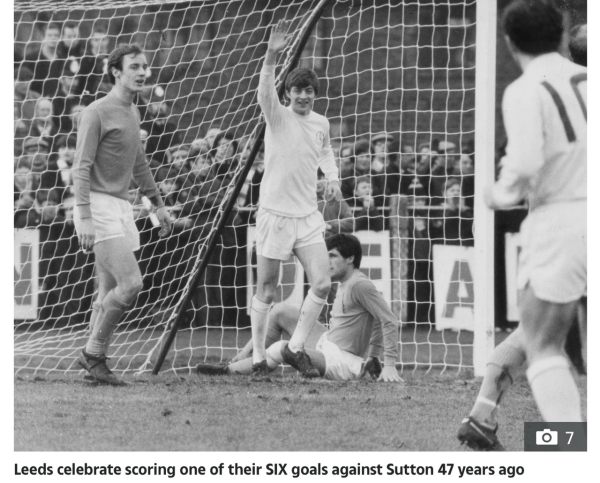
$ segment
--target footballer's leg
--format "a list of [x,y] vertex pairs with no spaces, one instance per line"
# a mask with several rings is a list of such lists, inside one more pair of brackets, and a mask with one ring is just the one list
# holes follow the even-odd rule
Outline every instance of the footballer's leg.
[[[266,363],[269,370],[273,370],[279,366],[284,361],[281,352],[288,339],[296,326],[299,309],[292,305],[284,303],[281,303],[274,306],[269,315],[269,328],[267,337],[268,347],[266,353]],[[237,357],[227,364],[222,364],[200,363],[196,368],[199,373],[211,375],[238,374],[251,374],[253,363],[252,359],[249,354],[244,357]],[[307,339],[306,343],[308,348],[307,353],[312,354],[311,350],[315,347],[318,340],[327,329],[322,324],[316,324]],[[246,346],[251,345],[251,340]]]
[[[268,314],[267,327],[265,346],[268,347],[282,338],[289,340],[295,328],[298,319],[299,309],[292,305],[283,302],[277,304],[272,307]],[[232,363],[246,358],[251,356],[253,349],[252,337],[241,350],[231,360]]]
[[311,367],[311,362],[304,349],[305,342],[315,324],[320,313],[326,302],[326,298],[331,286],[331,282],[328,271],[328,256],[325,244],[320,243],[295,248],[295,253],[306,272],[310,284],[310,288],[301,308],[296,328],[288,344],[284,349],[284,360],[298,370],[306,377],[318,377],[318,371]]
[[527,377],[536,402],[544,421],[582,421],[579,391],[572,374],[571,367],[564,351],[565,340],[577,309],[577,301],[566,303],[554,303],[537,298],[531,286],[525,289],[521,304],[521,323],[525,335],[528,364]]
[[577,323],[579,327],[579,332],[581,347],[582,373],[586,375],[587,367],[587,295],[580,300],[578,306],[578,310]]
[[457,437],[464,444],[475,450],[501,450],[502,448],[496,435],[498,426],[496,416],[497,410],[503,395],[513,382],[514,374],[525,363],[525,351],[522,328],[518,328],[494,349],[487,366],[477,398],[469,416],[462,421]]
[[119,237],[97,242],[94,247],[97,262],[110,273],[117,283],[104,297],[101,302],[93,329],[80,359],[80,364],[89,371],[91,375],[99,381],[118,385],[121,381],[106,367],[106,350],[115,327],[123,314],[133,302],[142,287],[142,280],[136,258],[130,249],[122,242],[123,238]]
[[100,307],[102,301],[108,292],[114,288],[117,284],[116,280],[106,268],[97,259],[95,264],[98,286],[97,296],[95,300],[92,304],[92,309],[90,317],[90,333],[92,332]]
[[280,260],[258,255],[257,260],[257,293],[252,299],[251,306],[252,358],[257,373],[264,373],[268,372],[266,365],[266,340],[268,315],[272,302],[274,298],[278,280],[280,265]]
[[[231,374],[237,374],[248,375],[256,372],[252,357],[247,357],[230,363],[224,366],[220,366],[212,364],[199,364],[197,367],[197,372],[210,375]],[[274,370],[284,361],[281,353],[283,345],[287,345],[287,341],[279,340],[269,346],[266,351],[264,362],[265,372],[269,372]]]
[[478,396],[470,415],[479,421],[491,427],[496,426],[496,412],[504,393],[511,385],[516,373],[523,365],[525,361],[525,350],[522,330],[519,328],[513,332],[501,343],[495,348],[486,367],[486,370]]
[[584,297],[578,302],[577,315],[567,335],[565,347],[566,352],[571,362],[579,374],[586,375],[586,358],[587,354],[586,341],[586,298]]

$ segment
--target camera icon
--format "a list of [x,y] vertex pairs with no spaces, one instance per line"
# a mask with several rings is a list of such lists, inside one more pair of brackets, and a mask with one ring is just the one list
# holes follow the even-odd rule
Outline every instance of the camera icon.
[[549,429],[545,429],[540,431],[536,431],[536,446],[554,446],[558,445],[558,431],[553,431]]

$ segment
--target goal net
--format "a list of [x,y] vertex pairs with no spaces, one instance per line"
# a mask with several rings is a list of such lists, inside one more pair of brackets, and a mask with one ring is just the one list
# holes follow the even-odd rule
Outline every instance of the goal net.
[[[161,239],[134,184],[129,192],[143,246],[136,254],[143,277],[143,290],[115,331],[109,357],[116,372],[150,372],[174,324],[179,328],[160,370],[191,371],[200,360],[229,360],[250,336],[248,307],[255,280],[254,220],[263,165],[261,149],[253,159],[250,154],[260,131],[261,115],[255,94],[270,27],[278,19],[289,19],[294,39],[279,59],[278,74],[290,63],[301,31],[319,2],[308,0],[272,1],[153,1],[37,2],[16,0],[15,5],[15,370],[17,375],[80,371],[75,361],[86,340],[91,307],[95,298],[94,257],[79,251],[72,218],[73,196],[71,170],[80,110],[110,90],[105,68],[107,55],[117,44],[135,42],[142,46],[150,64],[146,89],[137,102],[142,120],[140,134],[150,166],[175,224],[171,236]],[[363,266],[392,307],[400,323],[400,368],[468,369],[473,366],[473,304],[472,251],[475,78],[475,1],[377,1],[332,1],[320,16],[301,52],[300,65],[314,67],[320,78],[320,94],[314,109],[330,119],[332,145],[340,164],[343,192],[349,211],[327,212],[330,230],[356,231],[366,251]],[[283,265],[278,300],[299,305],[307,288],[301,268],[292,259]],[[193,276],[213,238],[217,241],[198,280]],[[235,202],[231,213],[224,209],[233,196]]]

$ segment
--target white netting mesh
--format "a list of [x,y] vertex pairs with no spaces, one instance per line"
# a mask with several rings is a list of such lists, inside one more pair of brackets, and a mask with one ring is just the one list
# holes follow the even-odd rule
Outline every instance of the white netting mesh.
[[[255,93],[270,23],[279,18],[290,19],[296,32],[313,10],[318,1],[237,1],[225,2],[15,2],[15,227],[39,233],[39,291],[35,313],[15,322],[15,371],[39,372],[77,370],[74,361],[87,336],[87,322],[94,293],[93,257],[78,251],[72,223],[71,162],[78,110],[109,88],[103,71],[106,54],[119,42],[137,42],[144,48],[152,70],[148,90],[139,102],[149,163],[176,222],[173,235],[160,241],[135,190],[131,192],[143,244],[138,256],[145,287],[115,334],[110,362],[119,371],[148,370],[190,275],[198,253],[221,212],[222,204],[247,158],[249,141],[261,117]],[[401,363],[408,367],[471,367],[472,332],[434,329],[432,244],[472,245],[473,146],[475,1],[409,1],[335,2],[325,11],[303,53],[301,64],[314,67],[321,79],[320,96],[314,109],[330,118],[333,147],[339,154],[343,187],[349,211],[324,207],[333,229],[353,229],[347,220],[354,215],[357,230],[372,230],[363,239],[376,260],[368,268],[401,320]],[[252,227],[262,166],[259,153],[207,268],[184,311],[183,323],[163,368],[190,369],[201,359],[228,359],[249,337],[247,308],[253,276]],[[16,303],[32,304],[27,279],[27,234],[15,232],[20,261],[16,269]],[[295,273],[292,263],[283,272],[282,298],[301,299],[303,290],[293,290]],[[213,128],[226,132],[222,147],[212,150]],[[469,278],[460,295],[456,304],[468,306]],[[381,235],[390,243],[390,261],[381,250]],[[53,58],[53,38],[60,40]]]

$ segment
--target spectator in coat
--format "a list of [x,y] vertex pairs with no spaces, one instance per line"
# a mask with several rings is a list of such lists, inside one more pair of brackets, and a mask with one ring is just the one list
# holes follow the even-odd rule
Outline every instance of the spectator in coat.
[[369,176],[362,176],[356,179],[354,191],[350,204],[354,210],[353,214],[355,222],[355,230],[368,230],[379,231],[384,229],[384,219],[375,202],[372,192],[371,180]]
[[47,24],[44,28],[43,38],[39,50],[32,55],[27,57],[23,63],[23,68],[28,69],[33,73],[30,89],[45,97],[52,98],[58,93],[58,79],[64,67],[64,61],[59,54],[58,48],[61,32],[61,28],[59,24],[54,22]]

